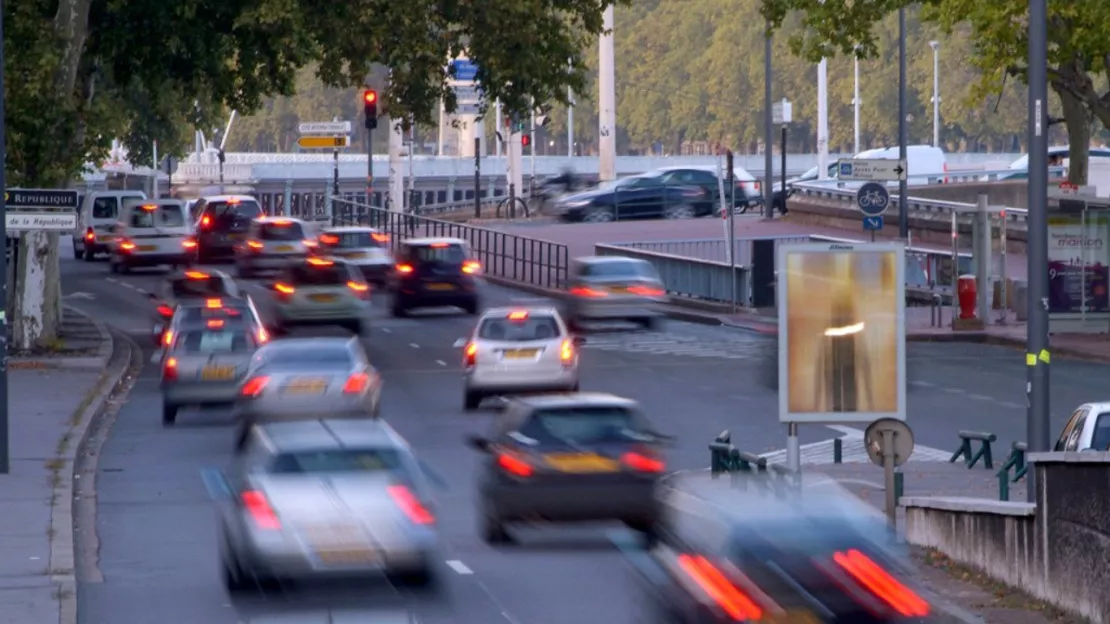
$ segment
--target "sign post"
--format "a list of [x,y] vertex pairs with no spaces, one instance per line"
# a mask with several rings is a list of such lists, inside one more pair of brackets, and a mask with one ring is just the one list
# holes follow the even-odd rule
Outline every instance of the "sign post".
[[907,174],[907,169],[904,161],[891,159],[839,159],[838,164],[838,179],[845,181],[856,181],[881,182],[906,180]]
[[[298,137],[298,146],[304,149],[333,149],[333,196],[338,198],[340,194],[339,181],[339,157],[340,149],[349,147],[352,125],[351,121],[340,121],[336,120],[331,122],[306,122],[298,125],[298,133],[303,136]],[[329,207],[332,202],[328,202]]]
[[882,418],[872,422],[865,431],[864,440],[866,450],[872,462],[884,469],[885,509],[891,528],[896,529],[898,496],[900,493],[896,484],[895,468],[904,464],[912,455],[915,445],[912,430],[904,421],[892,418]]
[[[780,149],[781,165],[780,169],[782,206],[779,208],[782,214],[786,215],[787,187],[787,144],[788,126],[792,121],[792,104],[785,97],[781,102],[773,105],[772,117],[775,124],[781,125]],[[769,189],[771,200],[773,204],[773,189]]]
[[863,216],[863,229],[870,232],[871,242],[875,241],[876,232],[882,229],[884,224],[883,217],[890,205],[890,195],[885,185],[874,182],[864,183],[857,191],[856,198],[856,204]]

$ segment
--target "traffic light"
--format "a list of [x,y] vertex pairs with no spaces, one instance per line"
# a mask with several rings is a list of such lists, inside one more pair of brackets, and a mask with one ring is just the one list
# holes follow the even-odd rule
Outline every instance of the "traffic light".
[[363,92],[365,123],[366,129],[375,129],[377,126],[378,110],[378,95],[376,91],[368,89]]
[[529,134],[523,134],[521,139],[522,145],[525,148],[529,147],[531,143],[531,138]]

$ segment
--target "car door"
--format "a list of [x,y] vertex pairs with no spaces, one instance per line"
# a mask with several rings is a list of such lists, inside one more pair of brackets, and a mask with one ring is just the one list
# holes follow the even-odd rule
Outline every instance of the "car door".
[[1087,412],[1086,408],[1079,408],[1071,416],[1063,429],[1061,434],[1053,448],[1054,451],[1064,451],[1069,442],[1072,438],[1077,425]]
[[615,189],[617,218],[626,219],[653,217],[661,215],[663,209],[666,187],[661,177],[637,177],[628,184],[620,185]]

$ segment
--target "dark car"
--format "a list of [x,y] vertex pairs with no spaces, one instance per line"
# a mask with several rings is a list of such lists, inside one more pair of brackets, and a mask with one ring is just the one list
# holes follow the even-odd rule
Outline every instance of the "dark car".
[[263,211],[257,200],[249,196],[218,196],[199,199],[193,209],[198,216],[196,231],[197,245],[197,263],[204,263],[216,259],[233,257],[236,246],[246,239],[252,220],[264,215]]
[[[719,210],[720,187],[717,176],[712,171],[697,169],[664,169],[618,180],[589,191],[565,196],[556,201],[551,211],[563,221],[603,222],[626,219],[644,219],[649,218],[682,219],[712,215]],[[735,200],[737,205],[748,205],[748,196],[742,181],[737,181]]]
[[466,241],[453,238],[421,238],[405,240],[400,244],[394,257],[396,262],[389,286],[392,294],[392,314],[396,317],[404,317],[413,309],[435,307],[458,307],[472,315],[477,313],[480,307],[479,278],[482,265],[473,259]]

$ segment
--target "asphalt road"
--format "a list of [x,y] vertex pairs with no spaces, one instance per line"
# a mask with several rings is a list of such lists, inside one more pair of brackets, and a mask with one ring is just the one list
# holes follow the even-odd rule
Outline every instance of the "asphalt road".
[[[477,539],[473,488],[476,457],[461,442],[466,434],[483,432],[489,424],[488,414],[464,414],[455,340],[469,331],[472,317],[436,312],[401,320],[388,318],[379,297],[366,347],[386,381],[383,414],[447,484],[439,499],[446,593],[437,600],[384,586],[291,587],[279,595],[231,601],[219,583],[214,510],[199,476],[202,468],[227,465],[231,444],[231,424],[225,412],[183,412],[175,429],[162,428],[156,367],[148,364],[118,415],[100,458],[97,483],[99,552],[78,563],[81,624],[211,623],[260,622],[279,614],[301,624],[329,609],[354,610],[360,621],[385,622],[383,610],[414,609],[428,622],[550,624],[597,622],[632,624],[646,619],[636,611],[631,572],[607,537],[616,527],[521,530],[518,545],[493,550]],[[785,430],[777,421],[777,398],[764,384],[772,340],[743,331],[671,321],[659,332],[608,329],[588,336],[582,359],[584,390],[606,391],[638,399],[659,429],[678,437],[669,462],[674,469],[697,469],[707,464],[706,442],[722,429],[731,429],[735,444],[759,453],[784,447]],[[911,377],[909,420],[921,445],[954,449],[957,428],[996,431],[1005,440],[1023,437],[1025,368],[1019,351],[981,345],[913,344],[909,350]],[[64,260],[62,285],[68,301],[129,333],[149,350],[150,306],[144,291],[155,291],[163,275],[156,271],[123,277],[109,276],[106,264]],[[1095,399],[1108,367],[1062,361],[1054,363],[1054,431],[1058,431],[1074,404]],[[537,298],[489,286],[486,303],[535,302]],[[802,443],[835,437],[838,431],[821,426],[802,427]],[[268,296],[257,282],[244,285],[253,295]]]

